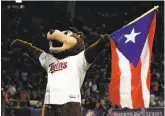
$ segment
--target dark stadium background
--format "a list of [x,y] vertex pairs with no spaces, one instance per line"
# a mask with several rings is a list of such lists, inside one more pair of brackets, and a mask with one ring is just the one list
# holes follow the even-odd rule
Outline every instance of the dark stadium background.
[[[7,111],[6,116],[10,116],[14,115],[15,108],[26,107],[30,105],[29,102],[19,102],[20,99],[29,101],[30,100],[38,100],[43,102],[44,97],[44,93],[46,85],[46,74],[44,70],[35,64],[23,53],[18,53],[19,49],[10,49],[10,45],[13,40],[17,38],[31,42],[38,47],[47,51],[48,51],[48,41],[46,37],[47,32],[52,28],[56,28],[56,21],[61,21],[68,25],[77,27],[78,29],[82,31],[86,34],[85,43],[86,47],[87,47],[98,39],[99,39],[100,34],[105,33],[109,34],[127,24],[144,13],[150,9],[154,7],[154,5],[160,5],[157,14],[157,21],[156,32],[153,47],[153,52],[151,72],[151,100],[150,107],[164,107],[164,37],[164,2],[156,1],[158,2],[145,2],[141,1],[135,2],[114,1],[100,2],[61,2],[58,1],[54,2],[25,2],[18,4],[14,2],[2,2],[1,13],[1,49],[1,64],[1,98],[4,99],[6,94],[11,98],[18,100],[18,102],[12,102],[6,103]],[[108,102],[108,96],[107,92],[110,79],[111,69],[110,65],[111,61],[111,57],[109,47],[108,45],[103,52],[98,58],[94,65],[90,69],[87,73],[82,89],[82,110],[83,116],[89,111],[93,111],[98,116],[106,115],[110,112],[112,108],[117,108],[116,106]],[[41,108],[42,104],[37,104],[39,105],[33,107]]]

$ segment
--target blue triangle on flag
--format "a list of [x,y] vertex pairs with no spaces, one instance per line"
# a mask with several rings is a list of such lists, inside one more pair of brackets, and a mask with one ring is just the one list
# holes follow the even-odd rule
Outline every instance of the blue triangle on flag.
[[136,67],[137,64],[140,59],[141,54],[145,43],[147,38],[150,27],[151,24],[155,13],[155,11],[153,11],[137,21],[116,31],[109,35],[114,41],[118,50],[128,59],[130,63],[131,63]]

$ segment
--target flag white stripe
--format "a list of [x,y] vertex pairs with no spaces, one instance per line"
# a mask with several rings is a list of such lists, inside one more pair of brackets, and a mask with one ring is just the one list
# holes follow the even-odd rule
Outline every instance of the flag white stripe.
[[144,103],[144,107],[147,107],[145,108],[149,107],[150,93],[147,87],[147,78],[149,67],[150,69],[149,65],[150,61],[149,63],[150,55],[150,54],[148,42],[148,37],[147,37],[144,47],[142,51],[141,58],[141,78],[142,88],[142,92]]
[[118,63],[121,74],[120,77],[120,103],[122,107],[124,107],[133,108],[132,104],[131,91],[131,71],[130,67],[129,62],[121,52],[116,48],[117,56],[118,54],[119,61]]

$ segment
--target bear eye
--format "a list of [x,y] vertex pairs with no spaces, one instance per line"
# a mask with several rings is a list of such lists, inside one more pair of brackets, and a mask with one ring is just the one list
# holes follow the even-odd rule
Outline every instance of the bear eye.
[[63,34],[67,36],[71,36],[73,33],[71,31],[67,30],[61,32],[63,33]]
[[64,34],[67,35],[68,33],[69,32],[65,31]]

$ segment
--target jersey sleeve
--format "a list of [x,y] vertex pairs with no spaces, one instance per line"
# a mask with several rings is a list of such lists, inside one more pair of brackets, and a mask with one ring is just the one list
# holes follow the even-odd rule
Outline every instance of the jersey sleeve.
[[42,67],[46,70],[49,68],[49,65],[52,61],[57,60],[55,57],[48,53],[44,52],[42,52],[39,58],[40,63]]
[[88,63],[85,57],[84,51],[83,51],[77,55],[77,63],[80,70],[81,68],[81,70],[86,72],[89,68],[91,65],[91,63]]
[[80,77],[79,75],[80,83],[80,89],[82,85],[83,84],[86,73],[86,72],[92,64],[87,62],[85,56],[84,51],[83,51],[77,55],[77,64],[79,73]]

